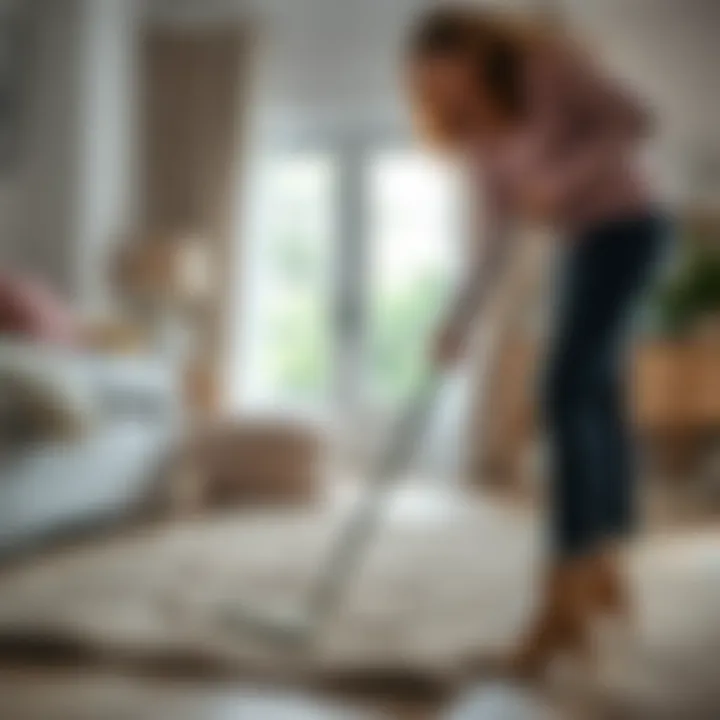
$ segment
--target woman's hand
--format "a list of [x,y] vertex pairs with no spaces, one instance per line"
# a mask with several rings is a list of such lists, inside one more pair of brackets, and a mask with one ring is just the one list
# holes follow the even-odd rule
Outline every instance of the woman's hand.
[[465,352],[465,339],[462,333],[451,325],[444,325],[437,333],[434,338],[431,351],[434,364],[438,367],[443,369],[450,368],[458,364],[463,357]]

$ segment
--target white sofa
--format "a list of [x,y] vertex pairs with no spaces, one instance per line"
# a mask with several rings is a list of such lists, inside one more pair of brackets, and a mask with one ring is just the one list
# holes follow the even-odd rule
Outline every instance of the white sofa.
[[[176,374],[169,365],[154,358],[117,358],[76,354],[60,351],[43,351],[29,356],[35,371],[46,372],[87,404],[92,421],[84,438],[72,443],[49,443],[4,453],[0,460],[0,557],[46,540],[59,534],[108,523],[126,516],[152,496],[161,478],[161,470],[178,436],[182,419]],[[0,343],[0,354],[8,351]]]

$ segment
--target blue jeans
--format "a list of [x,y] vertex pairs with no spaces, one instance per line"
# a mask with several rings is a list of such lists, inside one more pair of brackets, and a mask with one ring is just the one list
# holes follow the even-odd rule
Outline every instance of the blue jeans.
[[594,551],[606,541],[628,535],[634,527],[635,472],[631,430],[625,400],[625,347],[634,311],[660,260],[667,235],[667,222],[661,215],[649,213],[632,218],[612,220],[599,224],[573,239],[564,256],[559,281],[554,336],[551,342],[545,386],[544,408],[550,448],[552,536],[554,551],[560,557],[575,556]]

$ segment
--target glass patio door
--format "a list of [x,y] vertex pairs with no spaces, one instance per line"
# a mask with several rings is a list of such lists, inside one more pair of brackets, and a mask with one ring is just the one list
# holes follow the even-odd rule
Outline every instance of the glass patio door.
[[366,354],[362,390],[374,408],[384,410],[394,407],[411,392],[427,365],[427,348],[431,335],[446,304],[458,267],[460,225],[460,196],[458,179],[451,168],[410,150],[386,150],[369,155],[366,162],[367,222],[367,273],[365,342]]
[[358,431],[368,419],[390,416],[415,385],[426,363],[426,345],[458,268],[460,203],[459,184],[452,170],[402,146],[381,146],[375,142],[353,140],[297,149],[267,158],[259,175],[259,221],[252,237],[251,301],[245,313],[247,357],[243,374],[243,405],[317,412]]

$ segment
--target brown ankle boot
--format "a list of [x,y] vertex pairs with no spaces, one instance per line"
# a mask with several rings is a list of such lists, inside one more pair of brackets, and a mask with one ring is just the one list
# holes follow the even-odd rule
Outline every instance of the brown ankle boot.
[[629,617],[631,610],[629,592],[621,570],[621,556],[619,551],[615,549],[606,549],[595,556],[592,561],[592,567],[589,577],[591,600],[595,611],[601,614],[625,618]]
[[555,657],[565,652],[585,656],[589,650],[589,638],[588,625],[590,605],[588,595],[588,575],[590,567],[588,558],[561,563],[551,570],[546,581],[545,595],[541,610],[522,643],[520,648],[511,660],[511,672],[519,677],[532,678],[540,676]]

